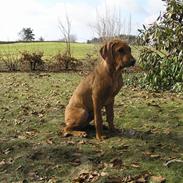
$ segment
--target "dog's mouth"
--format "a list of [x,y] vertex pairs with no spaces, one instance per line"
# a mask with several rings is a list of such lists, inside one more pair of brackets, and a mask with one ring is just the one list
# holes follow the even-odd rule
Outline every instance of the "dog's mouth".
[[123,62],[119,63],[116,68],[116,72],[118,70],[121,70],[125,68],[126,67],[131,67],[135,66],[136,60],[134,59],[132,60],[126,64],[124,66]]
[[132,62],[131,66],[134,66],[136,62],[136,60],[132,60]]
[[131,67],[135,66],[136,60],[132,59],[134,60],[129,61],[131,62],[127,65],[127,67]]

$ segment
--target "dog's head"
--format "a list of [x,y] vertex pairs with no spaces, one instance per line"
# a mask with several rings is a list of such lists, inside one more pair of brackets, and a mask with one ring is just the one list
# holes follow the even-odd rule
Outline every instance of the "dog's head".
[[126,42],[119,40],[114,40],[107,43],[100,49],[100,53],[102,57],[107,63],[111,68],[111,66],[116,70],[122,69],[126,67],[134,66],[136,61],[135,60],[131,53],[131,49]]

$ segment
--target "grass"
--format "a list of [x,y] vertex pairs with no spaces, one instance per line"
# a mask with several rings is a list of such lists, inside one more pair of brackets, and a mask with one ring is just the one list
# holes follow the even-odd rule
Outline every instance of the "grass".
[[96,182],[118,182],[128,180],[132,182],[141,177],[161,176],[165,178],[167,182],[178,183],[183,181],[182,176],[183,168],[182,163],[172,163],[168,166],[164,166],[164,163],[172,159],[183,159],[183,137],[182,133],[183,127],[183,96],[169,93],[152,93],[138,89],[124,86],[116,98],[115,105],[115,125],[122,131],[117,135],[110,135],[107,129],[103,131],[108,138],[104,141],[100,142],[95,139],[95,129],[91,127],[88,138],[63,137],[59,134],[64,125],[64,109],[74,89],[80,81],[81,77],[78,73],[43,73],[39,74],[33,73],[0,73],[0,145],[0,182],[16,182],[20,181],[37,182],[75,182],[85,180]]
[[[42,51],[44,52],[44,56],[45,58],[49,58],[54,55],[61,51],[62,52],[64,52],[65,48],[65,44],[60,42],[34,42],[32,43],[23,43],[5,44],[0,44],[0,53],[5,54],[14,53],[12,54],[18,55],[20,52],[25,51],[35,52],[38,51]],[[78,59],[85,59],[87,54],[95,55],[98,45],[89,44],[83,43],[71,43],[71,49],[73,56],[77,58]],[[138,47],[132,47],[132,51],[135,57],[137,58],[138,56]]]
[[[65,48],[65,44],[60,42],[35,42],[33,43],[23,43],[5,44],[0,44],[0,52],[6,54],[10,53],[19,54],[19,52],[21,52],[25,50],[31,52],[42,51],[44,52],[44,56],[47,58],[56,54],[61,51],[62,52],[64,52]],[[92,44],[78,43],[71,43],[71,47],[73,56],[79,59],[81,59],[85,58],[87,53],[91,53],[93,50],[93,46]]]

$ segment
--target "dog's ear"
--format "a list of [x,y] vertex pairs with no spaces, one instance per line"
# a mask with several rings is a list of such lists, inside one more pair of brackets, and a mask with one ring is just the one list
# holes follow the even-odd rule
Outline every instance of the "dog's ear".
[[105,45],[101,47],[100,52],[100,54],[104,60],[106,59],[107,55],[107,44],[105,44]]
[[112,62],[114,58],[113,51],[113,47],[115,43],[112,41],[110,42],[105,44],[100,50],[100,54],[104,60],[106,60],[108,62]]

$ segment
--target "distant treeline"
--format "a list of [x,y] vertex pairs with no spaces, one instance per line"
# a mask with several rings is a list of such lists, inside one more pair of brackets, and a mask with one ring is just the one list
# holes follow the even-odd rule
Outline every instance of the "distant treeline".
[[[133,35],[119,35],[118,38],[119,38],[126,41],[130,44],[137,44],[137,36]],[[52,41],[0,41],[0,44],[7,44],[22,43],[27,43],[42,42],[65,42],[62,40],[54,40]],[[99,43],[103,41],[104,39],[102,37],[98,38],[95,37],[90,40],[86,40],[88,41],[86,43],[90,44],[91,43]]]
[[59,41],[0,41],[0,44],[8,44],[21,43],[28,43],[41,42],[65,42],[63,41],[57,40]]
[[0,41],[0,44],[9,44],[18,43],[16,41]]
[[[120,35],[117,37],[123,40],[128,41],[129,44],[137,44],[137,36],[133,35],[127,35],[121,34],[123,35]],[[87,40],[87,43],[99,43],[103,41],[104,39],[102,37],[98,38],[94,37],[96,38],[90,39],[92,40]]]

